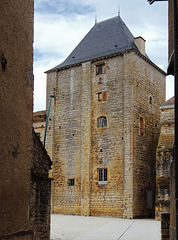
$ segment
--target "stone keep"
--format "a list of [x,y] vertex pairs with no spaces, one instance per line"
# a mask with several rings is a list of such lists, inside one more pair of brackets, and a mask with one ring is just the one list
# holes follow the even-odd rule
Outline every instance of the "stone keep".
[[46,144],[48,152],[53,160],[53,172],[52,213],[100,216],[111,216],[127,218],[146,217],[154,215],[156,149],[160,128],[160,116],[159,107],[165,100],[165,73],[150,60],[145,53],[145,41],[141,36],[135,39],[119,16],[96,24],[63,63],[47,71],[47,108],[49,104],[50,95],[56,95],[51,107]]

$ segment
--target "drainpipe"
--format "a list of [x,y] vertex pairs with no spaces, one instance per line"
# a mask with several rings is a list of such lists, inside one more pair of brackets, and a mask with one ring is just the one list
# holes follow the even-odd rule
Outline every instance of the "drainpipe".
[[46,141],[46,137],[47,131],[48,121],[50,110],[52,99],[53,97],[54,99],[54,95],[50,95],[50,100],[49,104],[48,111],[46,119],[45,133],[44,136],[44,148],[45,146]]

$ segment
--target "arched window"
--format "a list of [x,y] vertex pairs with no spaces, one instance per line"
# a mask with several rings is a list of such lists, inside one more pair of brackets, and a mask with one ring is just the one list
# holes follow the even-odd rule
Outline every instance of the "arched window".
[[104,116],[102,116],[98,118],[98,122],[97,125],[98,123],[98,128],[107,127],[107,118]]

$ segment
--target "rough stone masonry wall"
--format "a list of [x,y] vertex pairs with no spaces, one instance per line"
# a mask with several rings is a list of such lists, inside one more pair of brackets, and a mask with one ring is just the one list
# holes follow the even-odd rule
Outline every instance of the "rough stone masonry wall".
[[[81,66],[70,68],[66,70],[59,71],[58,73],[52,73],[48,74],[47,89],[48,96],[47,97],[47,103],[49,103],[49,93],[53,93],[55,87],[55,98],[50,113],[51,120],[49,123],[47,138],[47,149],[53,157],[53,178],[54,178],[52,194],[52,205],[54,213],[73,214],[81,215],[81,103],[81,98],[82,100],[81,91],[82,87]],[[75,186],[69,186],[69,179],[75,179]]]
[[46,239],[46,240],[50,238],[50,212],[51,208],[50,203],[51,199],[51,180],[48,175],[49,170],[51,167],[52,163],[43,146],[41,141],[40,141],[38,136],[33,131],[33,143],[32,154],[33,156],[31,170],[31,176],[30,199],[30,218],[32,226],[33,232],[33,236],[35,240]]
[[32,235],[29,218],[29,205],[30,183],[31,145],[32,147],[32,121],[33,99],[33,0],[0,0],[0,27],[1,31],[0,38],[0,110],[0,121],[1,125],[0,130],[0,150],[1,154],[0,159],[1,168],[0,195],[0,238],[17,239],[31,239]]
[[[133,110],[133,116],[130,122],[131,128],[132,150],[131,155],[133,158],[133,218],[144,217],[154,217],[155,182],[155,173],[156,151],[159,136],[160,126],[160,114],[159,107],[165,100],[165,73],[154,66],[147,61],[144,60],[134,53],[132,53],[127,65],[128,71],[130,70],[131,79],[128,83],[133,86],[133,97],[129,107]],[[144,132],[145,133],[141,134],[140,129],[140,117],[144,118],[143,119],[144,125]]]
[[160,136],[157,148],[156,163],[156,195],[155,212],[155,216],[156,220],[161,220],[161,214],[164,213],[170,213],[170,170],[171,162],[173,161],[173,157],[174,135],[174,106],[173,104],[171,105],[162,106],[160,107],[161,115],[161,127]]
[[170,171],[170,226],[169,230],[170,234],[170,240],[175,240],[176,238],[176,209],[175,192],[175,162],[174,160],[171,164]]
[[[91,139],[92,146],[91,153],[91,194],[91,215],[96,216],[112,216],[123,217],[123,111],[124,107],[123,84],[124,80],[123,71],[124,65],[123,56],[109,58],[102,61],[97,61],[92,64],[92,104],[91,108],[92,114]],[[105,185],[98,185],[98,168],[107,168],[108,176],[108,183]],[[106,73],[98,76],[96,74],[96,66],[104,62],[106,69]],[[104,115],[107,119],[107,127],[98,128],[97,123],[97,119]],[[106,96],[102,101],[98,101],[98,94],[100,92]]]
[[[154,181],[156,144],[158,139],[159,125],[159,106],[165,99],[165,74],[133,52],[127,54],[91,63],[87,63],[74,67],[48,74],[47,97],[49,100],[49,93],[55,91],[54,107],[51,112],[52,120],[49,124],[48,135],[48,139],[53,139],[54,153],[54,164],[53,168],[54,186],[52,195],[53,203],[53,209],[55,213],[114,216],[129,218],[153,215],[153,202],[155,186]],[[108,184],[104,186],[98,186],[98,168],[107,168],[108,172]],[[143,115],[146,123],[146,136],[139,136],[139,123],[140,115]],[[100,76],[96,76],[96,64],[105,63],[107,73]],[[107,127],[99,129],[97,126],[97,119],[101,116],[107,117]],[[105,101],[98,101],[98,93],[105,93]],[[68,179],[75,179],[75,186],[68,186]],[[151,208],[148,204],[147,198],[150,193],[151,190]],[[152,97],[154,103],[150,104],[150,96]],[[52,151],[53,147],[46,147]]]

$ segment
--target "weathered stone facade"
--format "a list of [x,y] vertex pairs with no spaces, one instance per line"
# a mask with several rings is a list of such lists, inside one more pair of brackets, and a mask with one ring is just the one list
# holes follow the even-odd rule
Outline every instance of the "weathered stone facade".
[[33,131],[33,141],[32,156],[33,156],[32,160],[31,171],[30,194],[30,216],[31,224],[33,231],[33,238],[36,240],[45,239],[49,239],[50,237],[50,216],[51,204],[50,206],[51,198],[50,200],[51,194],[51,180],[48,175],[49,169],[51,169],[52,162],[47,154],[45,149],[42,144],[42,143],[37,135]]
[[[33,138],[32,123],[33,99],[33,0],[0,0],[0,27],[1,31],[0,38],[0,107],[0,120],[1,124],[0,131],[0,150],[1,154],[0,159],[1,169],[0,192],[0,240],[6,239],[15,240],[49,239],[49,211],[50,183],[44,187],[44,181],[35,181],[34,174],[39,174],[38,179],[45,177],[48,178],[48,171],[50,166],[50,162],[46,152],[39,144],[34,146],[34,140],[36,144],[38,139]],[[44,197],[38,199],[34,197],[42,193],[42,189],[46,191]],[[42,215],[45,215],[45,220],[42,224]],[[39,220],[36,226],[37,217]],[[40,165],[40,169],[35,168]]]
[[45,129],[46,123],[46,111],[40,111],[36,112],[33,112],[33,128],[37,135],[43,144],[44,142]]
[[174,160],[171,164],[170,173],[170,226],[169,231],[170,231],[169,235],[170,233],[170,240],[175,240],[176,238],[176,203],[175,198],[176,200],[175,195],[175,162]]
[[155,212],[155,216],[156,220],[161,220],[161,214],[164,213],[170,213],[170,169],[171,163],[173,160],[174,135],[174,97],[173,97],[167,101],[162,105],[160,106],[161,116],[160,120],[161,128],[159,140],[157,148],[156,165],[156,195]]
[[[50,94],[55,95],[50,112],[50,119],[46,147],[53,160],[53,176],[54,180],[52,194],[52,209],[53,213],[71,214],[101,216],[111,216],[129,218],[148,217],[154,215],[155,171],[156,149],[160,128],[160,118],[159,105],[165,101],[165,73],[154,64],[144,54],[132,49],[116,54],[102,57],[70,66],[50,70],[47,75],[47,107],[49,103]],[[101,74],[96,73],[101,65],[105,66],[105,72]],[[102,182],[99,175],[106,174],[106,179]]]

